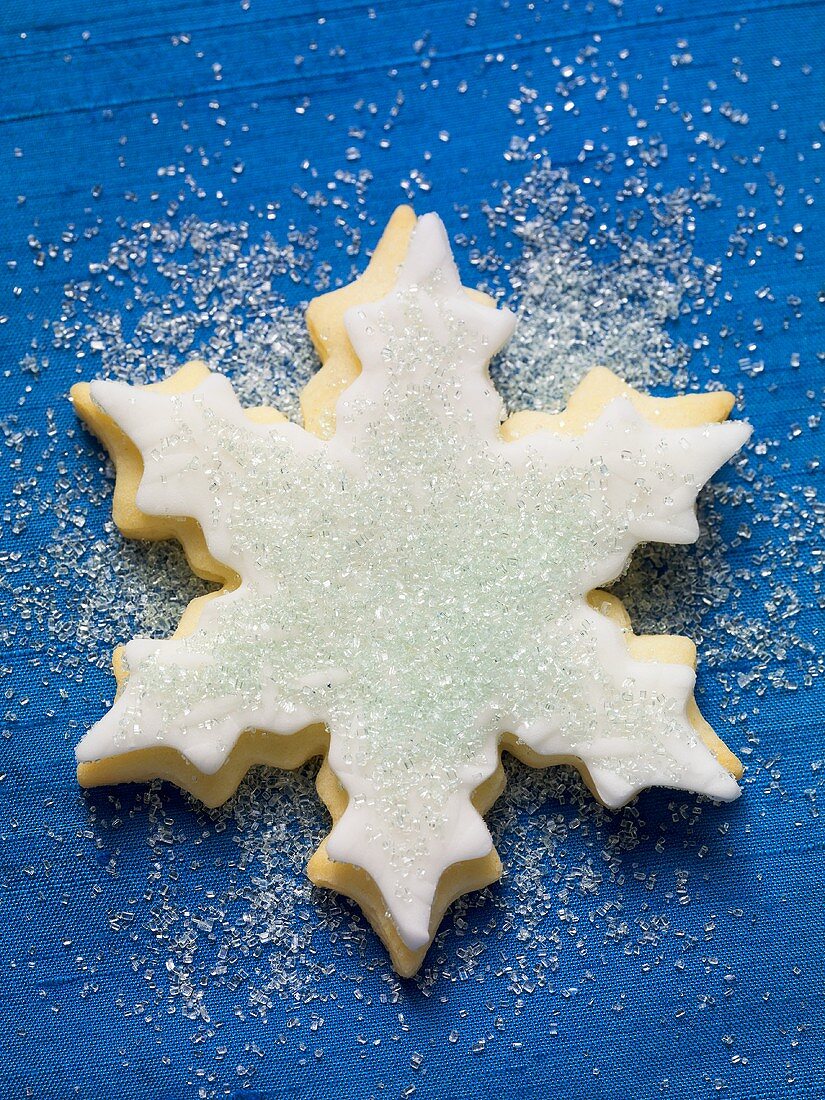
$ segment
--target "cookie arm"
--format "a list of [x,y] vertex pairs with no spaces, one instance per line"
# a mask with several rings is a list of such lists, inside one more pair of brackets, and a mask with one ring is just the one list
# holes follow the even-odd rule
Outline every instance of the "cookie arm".
[[[237,574],[230,567],[219,561],[210,553],[200,525],[192,517],[148,515],[137,506],[136,497],[145,468],[140,450],[117,422],[93,400],[91,383],[76,383],[69,392],[74,409],[90,431],[100,439],[115,465],[115,484],[112,510],[114,522],[125,537],[155,541],[172,538],[181,544],[191,568],[201,578],[235,588],[238,582]],[[163,381],[144,387],[148,391],[169,396],[186,394],[197,388],[211,374],[205,363],[193,359]],[[282,422],[287,418],[273,408],[264,406],[245,410],[246,417],[254,424],[272,424]]]
[[734,395],[725,391],[660,398],[637,391],[608,368],[595,367],[586,374],[573,391],[565,408],[557,413],[529,410],[522,410],[511,415],[503,424],[501,430],[506,441],[515,441],[542,429],[565,435],[580,435],[595,421],[612,401],[619,397],[627,398],[639,413],[652,424],[662,428],[674,429],[697,427],[725,422],[729,416],[734,404]]
[[[515,442],[543,429],[567,436],[581,435],[616,397],[628,399],[636,410],[650,423],[666,429],[689,429],[724,423],[734,406],[734,395],[725,391],[664,398],[654,397],[637,391],[607,368],[597,367],[588,372],[573,392],[566,407],[558,413],[524,410],[511,415],[502,425],[501,432],[506,441]],[[620,599],[605,591],[593,590],[588,597],[592,607],[610,619],[625,633],[628,648],[634,660],[666,664],[684,664],[695,671],[697,662],[696,646],[690,638],[677,635],[636,635],[632,632],[629,615]],[[723,768],[738,781],[745,770],[741,762],[716,733],[703,716],[692,691],[686,703],[686,715],[695,732]],[[543,755],[512,737],[506,747],[531,767],[544,767],[561,761]],[[565,761],[578,767],[589,786],[598,797],[594,782],[581,761]]]

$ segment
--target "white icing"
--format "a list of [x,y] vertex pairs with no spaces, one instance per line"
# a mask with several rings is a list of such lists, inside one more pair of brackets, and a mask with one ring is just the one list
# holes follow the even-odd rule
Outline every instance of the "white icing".
[[320,720],[330,728],[329,762],[350,798],[326,845],[329,857],[365,868],[377,883],[404,943],[413,949],[427,943],[434,890],[447,866],[489,853],[492,839],[469,796],[496,768],[500,735],[509,730],[541,754],[580,757],[606,804],[617,806],[650,785],[663,785],[731,799],[739,787],[699,738],[685,715],[695,676],[687,666],[633,661],[620,628],[586,604],[586,592],[617,577],[640,541],[691,542],[699,534],[693,505],[700,486],[745,442],[750,428],[741,422],[671,431],[647,423],[626,399],[613,400],[581,437],[543,431],[511,444],[501,439],[502,404],[487,375],[487,362],[513,332],[514,316],[475,302],[462,290],[442,223],[432,214],[419,220],[392,294],[347,313],[346,326],[364,369],[337,404],[335,437],[325,443],[291,423],[257,424],[246,418],[227,379],[212,373],[190,393],[175,395],[113,382],[93,382],[92,398],[135,443],[145,463],[136,503],[148,515],[195,517],[213,556],[238,572],[241,586],[208,602],[192,636],[165,640],[134,639],[125,648],[130,677],[118,701],[77,746],[79,762],[158,745],[174,746],[205,774],[217,772],[245,728],[289,734]]

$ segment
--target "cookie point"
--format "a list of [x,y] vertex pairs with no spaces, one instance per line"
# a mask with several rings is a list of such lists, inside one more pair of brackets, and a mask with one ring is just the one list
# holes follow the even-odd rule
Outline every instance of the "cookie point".
[[393,211],[389,220],[388,225],[394,222],[401,222],[414,224],[417,217],[414,208],[409,204],[399,204]]

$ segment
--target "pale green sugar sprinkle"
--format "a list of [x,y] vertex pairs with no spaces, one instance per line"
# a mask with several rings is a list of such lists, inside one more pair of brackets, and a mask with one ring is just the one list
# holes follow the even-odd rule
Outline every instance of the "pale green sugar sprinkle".
[[[321,456],[307,462],[274,434],[259,443],[212,412],[204,417],[206,435],[216,450],[198,461],[232,464],[232,498],[217,485],[214,519],[267,577],[270,594],[246,576],[242,594],[207,607],[202,629],[178,645],[186,654],[178,668],[163,653],[141,662],[134,689],[164,708],[159,737],[173,724],[185,726],[204,700],[227,700],[227,707],[258,709],[264,688],[288,714],[300,705],[329,714],[337,731],[355,730],[348,752],[392,805],[408,789],[428,794],[435,807],[457,765],[477,760],[485,731],[476,729],[478,715],[498,700],[490,727],[504,714],[519,722],[562,711],[573,742],[587,743],[593,722],[605,718],[587,710],[595,670],[592,646],[563,633],[567,610],[580,595],[580,577],[620,548],[628,517],[590,505],[606,488],[596,472],[563,468],[550,483],[544,470],[514,471],[492,453],[437,422],[400,375],[362,457],[367,476],[352,476]],[[642,724],[632,695],[624,700],[613,688],[612,722],[644,744],[646,734],[666,743],[669,725],[655,708]],[[150,463],[173,468],[179,439],[153,452]],[[137,698],[120,726],[128,746],[131,728],[140,721],[142,698]],[[210,717],[197,727],[220,737],[221,721]],[[614,762],[630,779],[634,762]],[[308,672],[318,683],[302,684]]]

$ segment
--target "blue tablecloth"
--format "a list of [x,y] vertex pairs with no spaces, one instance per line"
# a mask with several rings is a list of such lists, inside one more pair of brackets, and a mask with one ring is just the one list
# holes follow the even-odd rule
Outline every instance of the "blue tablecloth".
[[[649,1098],[825,1096],[822,780],[821,533],[816,495],[822,449],[823,7],[817,3],[545,2],[208,2],[7,0],[0,15],[5,90],[0,110],[2,371],[3,759],[0,765],[0,1094],[10,1097],[389,1097]],[[113,242],[162,220],[247,223],[246,241],[306,242],[334,280],[349,277],[356,229],[367,248],[395,204],[406,199],[445,216],[468,282],[490,246],[519,262],[512,192],[545,154],[579,187],[636,173],[635,148],[661,194],[704,194],[686,225],[709,286],[691,289],[691,312],[667,323],[689,352],[683,380],[735,390],[756,431],[748,459],[705,515],[714,525],[720,585],[711,617],[684,611],[709,659],[699,670],[703,709],[747,763],[744,797],[727,809],[652,791],[621,815],[602,814],[570,776],[535,777],[511,765],[511,790],[490,817],[508,872],[502,883],[449,916],[429,967],[417,982],[398,981],[356,909],[305,886],[301,866],[325,827],[308,770],[286,780],[255,775],[226,812],[208,815],[168,787],[79,793],[71,748],[112,694],[96,623],[112,622],[111,608],[83,608],[83,579],[154,569],[161,600],[166,559],[123,548],[109,521],[109,479],[95,442],[75,425],[65,394],[73,380],[98,374],[111,332],[79,344],[69,333],[78,317],[87,336],[97,286],[115,314],[135,288],[124,273],[136,259],[106,255]],[[606,206],[589,225],[619,226],[623,208],[600,189]],[[285,278],[280,291],[291,306],[312,295],[310,286]],[[123,636],[141,608],[122,608]],[[507,266],[487,275],[506,288]]]

